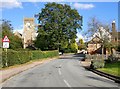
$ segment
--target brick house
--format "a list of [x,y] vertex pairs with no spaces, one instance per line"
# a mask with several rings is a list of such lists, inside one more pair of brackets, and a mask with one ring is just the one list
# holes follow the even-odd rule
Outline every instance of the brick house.
[[[94,36],[92,39],[92,40],[89,41],[88,44],[87,50],[89,54],[97,54],[95,53],[101,54],[101,45],[100,38],[98,36]],[[117,32],[116,30],[115,21],[113,21],[112,24],[112,32],[105,32],[106,35],[108,33],[110,37],[110,42],[120,43],[120,32]],[[105,48],[104,50],[104,53],[107,54],[108,54],[108,52]],[[112,49],[113,52],[115,52],[115,49]]]
[[98,52],[99,53],[100,52],[101,44],[100,45],[100,40],[97,36],[95,37],[91,40],[88,42],[88,45],[87,50],[88,54],[94,54]]

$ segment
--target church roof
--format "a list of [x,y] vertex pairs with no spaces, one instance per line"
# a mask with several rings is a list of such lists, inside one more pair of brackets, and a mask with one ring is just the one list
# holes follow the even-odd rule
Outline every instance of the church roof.
[[13,34],[19,37],[20,38],[22,38],[22,34],[17,31]]

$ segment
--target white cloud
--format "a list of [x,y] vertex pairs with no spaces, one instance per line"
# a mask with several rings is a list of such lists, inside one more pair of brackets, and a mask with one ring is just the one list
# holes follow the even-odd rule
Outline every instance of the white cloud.
[[[16,0],[21,2],[73,2],[74,3],[74,2],[119,2],[119,0]],[[4,1],[8,1],[8,0],[4,0]],[[10,0],[9,1],[10,1]]]
[[29,2],[63,2],[65,0],[26,0]]
[[78,3],[74,3],[73,6],[74,8],[79,9],[90,9],[96,7],[92,4],[84,4]]
[[0,3],[0,9],[7,8],[7,9],[18,8],[23,8],[22,5],[22,3],[17,1],[18,0],[5,0],[1,2]]

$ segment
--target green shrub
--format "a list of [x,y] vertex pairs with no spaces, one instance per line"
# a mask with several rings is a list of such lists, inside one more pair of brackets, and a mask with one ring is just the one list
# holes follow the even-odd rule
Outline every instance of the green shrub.
[[6,60],[9,67],[10,66],[17,64],[22,64],[27,62],[31,59],[29,57],[31,56],[29,54],[31,53],[28,51],[18,51],[8,50],[7,54],[7,58],[6,56],[6,52],[4,50],[2,53],[2,61],[3,67],[6,67]]
[[37,59],[46,58],[51,57],[58,56],[58,51],[31,51],[31,58],[32,60]]
[[[94,69],[101,68],[103,68],[105,64],[105,62],[102,58],[102,55],[97,54],[93,55],[86,54],[85,57],[86,59],[90,59],[91,60],[91,64],[90,67]],[[104,57],[105,59],[105,54]]]
[[65,50],[64,48],[64,53],[77,53],[77,49],[66,48]]
[[101,68],[103,68],[105,64],[105,62],[101,59],[102,60],[98,59],[100,60],[92,60],[91,62],[91,66],[90,67],[94,69]]
[[58,51],[41,51],[37,50],[33,51],[20,51],[8,50],[7,55],[7,59],[6,57],[6,53],[3,49],[2,54],[2,67],[8,67],[6,65],[6,60],[9,68],[10,65],[11,66],[15,65],[16,64],[21,64],[31,61],[29,60],[34,60],[39,59],[51,57],[58,56]]
[[118,60],[117,56],[112,54],[113,55],[108,56],[108,60],[107,58],[106,62],[109,62],[107,63],[112,62],[118,61]]
[[[93,55],[88,54],[84,55],[86,56],[86,59],[94,59],[94,60],[98,59],[102,59],[102,55],[97,54]],[[104,54],[104,56],[105,56],[105,55]]]
[[17,52],[16,50],[17,58],[19,60],[19,64],[22,64],[30,61],[31,60],[30,55],[31,57],[31,52],[29,51],[21,51],[23,52],[19,51]]

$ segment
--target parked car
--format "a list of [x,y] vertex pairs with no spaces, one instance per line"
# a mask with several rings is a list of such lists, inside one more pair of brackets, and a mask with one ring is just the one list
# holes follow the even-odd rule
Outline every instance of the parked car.
[[59,50],[59,55],[63,55],[63,50]]
[[62,55],[62,52],[59,52],[59,55]]

